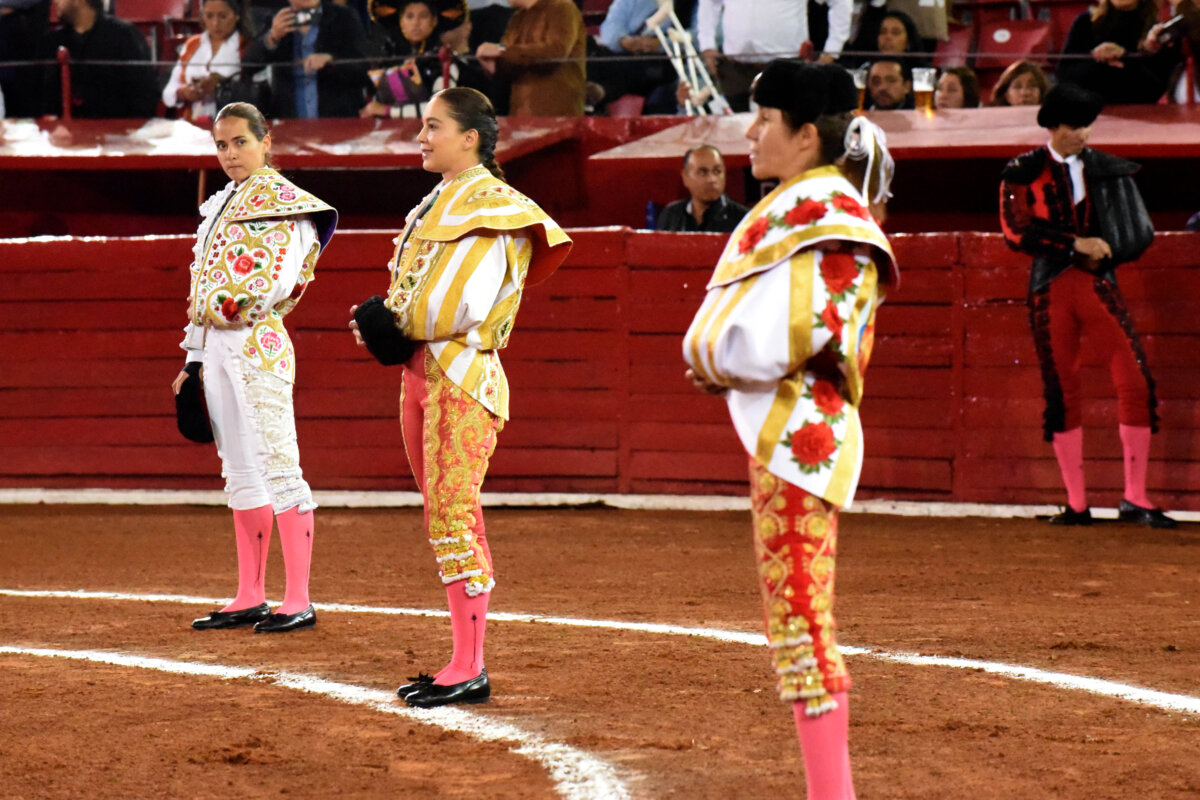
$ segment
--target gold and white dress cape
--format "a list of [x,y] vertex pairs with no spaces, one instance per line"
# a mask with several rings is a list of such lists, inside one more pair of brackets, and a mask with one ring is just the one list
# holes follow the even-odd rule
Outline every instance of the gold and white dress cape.
[[[480,165],[463,171],[447,184],[437,186],[408,216],[391,263],[392,280],[386,302],[401,332],[411,340],[426,342],[446,376],[490,411],[503,419],[509,419],[509,390],[497,351],[507,345],[525,286],[544,280],[563,262],[573,244],[567,234],[530,199],[498,179]],[[426,213],[417,216],[432,201]]]
[[886,237],[870,215],[860,193],[832,165],[811,170],[780,185],[754,207],[731,236],[708,285],[707,294],[684,339],[684,358],[696,373],[712,384],[728,387],[726,399],[735,429],[746,451],[773,474],[841,507],[851,504],[862,466],[862,434],[858,411],[863,391],[863,375],[872,350],[875,312],[883,297],[883,287],[899,280],[894,257]]
[[337,224],[337,212],[329,205],[290,182],[268,166],[255,171],[238,186],[231,182],[200,206],[202,220],[198,229],[191,272],[191,317],[185,349],[189,349],[189,360],[198,360],[199,354],[188,346],[198,338],[192,332],[200,328],[244,331],[243,355],[258,367],[291,383],[295,374],[294,348],[282,319],[297,303],[313,278],[318,256],[331,239]]

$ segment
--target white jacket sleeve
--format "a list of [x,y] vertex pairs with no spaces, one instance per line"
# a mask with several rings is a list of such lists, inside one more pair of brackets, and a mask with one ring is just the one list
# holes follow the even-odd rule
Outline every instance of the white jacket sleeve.
[[698,0],[697,20],[699,47],[701,51],[717,49],[716,33],[718,24],[724,5],[724,0]]
[[828,31],[826,40],[820,51],[838,57],[849,38],[850,33],[853,4],[852,0],[827,0],[828,12]]

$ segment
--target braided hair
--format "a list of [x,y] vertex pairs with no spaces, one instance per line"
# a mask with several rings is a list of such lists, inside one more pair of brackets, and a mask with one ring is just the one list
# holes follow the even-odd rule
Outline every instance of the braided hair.
[[458,126],[461,131],[475,130],[479,136],[478,155],[481,164],[500,180],[504,180],[504,174],[495,157],[495,150],[498,139],[498,123],[494,108],[488,97],[475,89],[464,87],[452,87],[439,92],[435,97],[440,98],[448,109],[448,114]]

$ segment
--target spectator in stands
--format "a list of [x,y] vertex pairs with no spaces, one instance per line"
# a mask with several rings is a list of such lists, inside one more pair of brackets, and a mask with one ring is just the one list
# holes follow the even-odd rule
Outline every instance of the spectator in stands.
[[968,66],[945,68],[936,85],[934,97],[935,108],[941,109],[980,108],[980,89],[977,76]]
[[[748,110],[751,82],[769,60],[782,56],[796,56],[809,37],[808,20],[808,0],[759,0],[753,3],[718,0],[699,0],[697,7],[697,22],[699,47],[709,70],[718,80],[720,89],[735,112]],[[821,47],[820,62],[830,63],[839,55],[849,35],[852,0],[827,0],[829,7],[828,35]],[[722,36],[721,46],[716,45],[718,28]]]
[[681,177],[690,197],[667,205],[658,217],[657,229],[662,231],[730,233],[735,229],[749,209],[729,199],[725,194],[726,174],[722,156],[715,146],[704,144],[689,149],[684,156]]
[[[674,93],[678,77],[667,58],[660,41],[645,24],[659,10],[658,0],[614,0],[608,9],[597,38],[595,50],[588,55],[589,101],[598,111],[608,102],[627,94],[639,95],[648,99],[642,113],[653,114],[675,114],[677,109]],[[668,19],[663,24],[664,33],[672,29]],[[680,16],[681,24],[688,25],[687,21]],[[630,55],[642,58],[630,59]]]
[[[1172,4],[1172,13],[1182,18],[1168,25],[1164,25],[1153,29],[1153,37],[1148,34],[1152,47],[1173,48],[1180,48],[1184,39],[1188,40],[1191,53],[1200,53],[1200,4],[1195,0],[1179,0]],[[1170,78],[1168,96],[1173,103],[1188,103],[1187,92],[1188,77],[1192,82],[1192,102],[1200,102],[1200,59],[1193,58],[1189,60],[1193,71],[1191,76],[1184,74],[1189,64],[1187,59],[1180,59]]]
[[1064,55],[1090,55],[1092,59],[1062,60],[1057,71],[1059,82],[1075,83],[1101,94],[1107,104],[1155,103],[1165,93],[1170,75],[1179,59],[1179,49],[1160,47],[1156,22],[1158,11],[1156,0],[1100,0],[1098,5],[1076,17],[1069,31],[1063,50]]
[[870,64],[867,75],[867,110],[898,110],[915,108],[915,100],[912,90],[912,69],[906,59],[891,57],[884,57],[876,60]]
[[244,25],[244,16],[240,0],[205,0],[201,10],[205,32],[188,38],[181,49],[179,57],[162,91],[162,101],[167,108],[179,107],[185,119],[211,118],[216,114],[215,94],[218,83],[241,72],[241,53],[248,45],[250,37]]
[[[850,49],[865,52],[872,51],[888,55],[907,56],[917,60],[924,52],[924,45],[915,22],[909,15],[901,11],[888,10],[865,3],[859,25],[859,31]],[[861,63],[868,59],[860,58],[851,60]]]
[[364,104],[368,82],[365,65],[361,63],[340,64],[339,61],[358,61],[366,57],[366,35],[355,11],[348,7],[320,0],[289,0],[289,5],[276,13],[268,30],[251,44],[244,57],[245,62],[271,64],[272,98],[272,116],[282,118],[355,117]]
[[[0,0],[0,62],[32,61],[37,57],[39,42],[48,29],[50,0]],[[0,67],[0,88],[4,95],[7,107],[5,115],[15,117],[31,117],[40,114],[41,70],[33,66]]]
[[1041,105],[1049,89],[1049,84],[1044,72],[1038,65],[1028,61],[1017,61],[1005,69],[993,90],[989,105],[995,107]]
[[374,97],[359,111],[362,117],[380,116],[419,118],[425,103],[435,93],[445,88],[440,51],[443,47],[451,54],[450,71],[450,85],[462,85],[480,88],[486,86],[487,80],[477,62],[466,60],[470,27],[466,4],[461,0],[405,0],[399,4],[399,18],[400,43],[395,46],[393,57],[409,56],[401,64],[368,72],[374,86]]
[[[39,49],[40,59],[54,61],[58,47],[66,47],[71,57],[71,108],[73,116],[89,118],[146,118],[155,115],[158,99],[158,88],[146,38],[135,26],[104,13],[102,0],[52,0],[61,25],[43,36]],[[55,65],[43,69],[41,113],[50,115],[63,113],[60,68]],[[118,65],[92,65],[91,61],[130,62]]]
[[509,81],[509,116],[582,116],[584,112],[586,73],[585,61],[586,31],[580,11],[572,0],[511,0],[510,4],[515,10],[500,43],[485,42],[477,48],[476,55],[485,69]]

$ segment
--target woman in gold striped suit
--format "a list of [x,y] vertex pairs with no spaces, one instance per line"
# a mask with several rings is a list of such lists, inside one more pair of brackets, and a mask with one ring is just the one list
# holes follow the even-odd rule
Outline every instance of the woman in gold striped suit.
[[448,596],[453,640],[452,660],[432,677],[422,673],[397,691],[409,705],[421,707],[486,700],[491,692],[482,654],[488,602],[495,580],[478,497],[496,437],[508,416],[508,385],[497,353],[508,343],[525,285],[548,278],[570,251],[570,238],[536,204],[506,184],[494,156],[499,127],[490,101],[476,90],[458,87],[438,93],[425,109],[419,140],[424,170],[441,174],[442,180],[408,217],[390,266],[392,282],[387,297],[373,297],[352,309],[354,336],[383,364],[403,364],[402,429],[409,460],[424,498],[425,524]]

